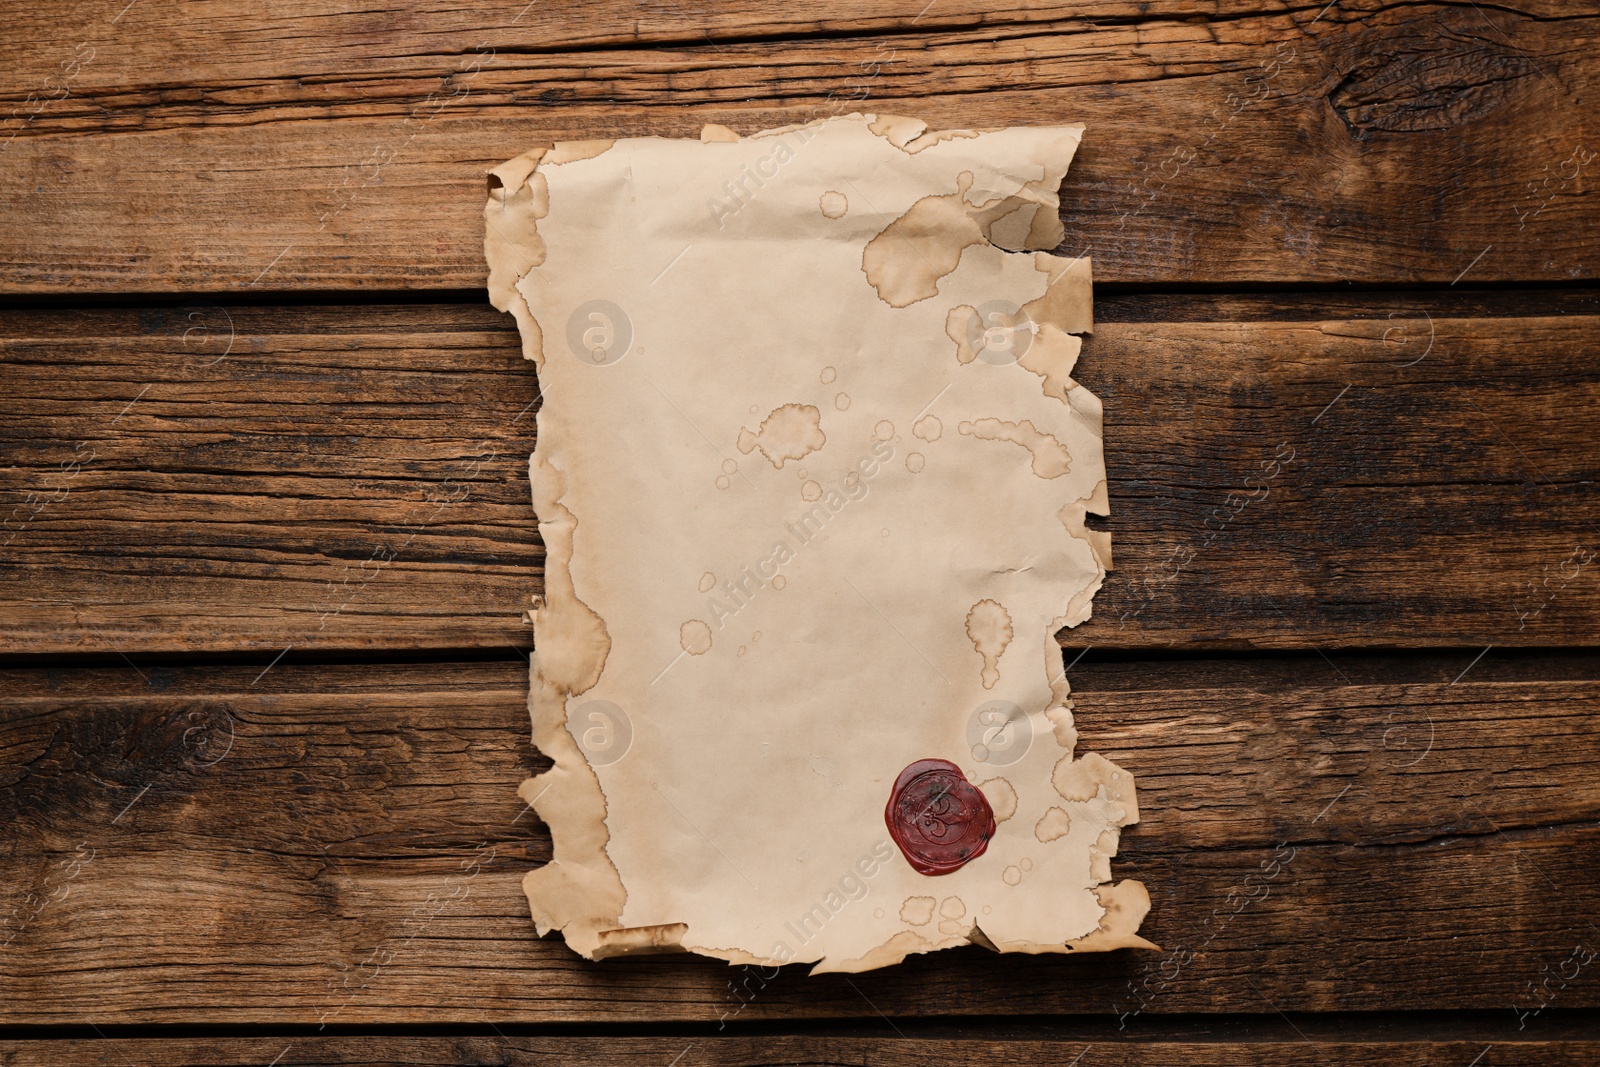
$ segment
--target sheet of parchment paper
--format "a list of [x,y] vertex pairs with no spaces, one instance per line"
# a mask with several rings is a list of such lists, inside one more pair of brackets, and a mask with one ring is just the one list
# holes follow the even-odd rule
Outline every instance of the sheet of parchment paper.
[[[554,859],[524,879],[535,924],[591,959],[642,951],[690,951],[744,964],[815,963],[814,972],[870,970],[928,950],[977,943],[1000,951],[1057,952],[1131,947],[1150,901],[1139,882],[1108,883],[1121,828],[1138,820],[1132,777],[1094,753],[1074,758],[1076,739],[1057,631],[1084,621],[1111,561],[1108,535],[1085,528],[1084,513],[1107,514],[1100,402],[1070,376],[1092,319],[1089,262],[1050,255],[1063,239],[1057,196],[1083,127],[931,132],[914,119],[855,114],[746,136],[709,125],[699,140],[650,138],[544,144],[492,171],[485,219],[492,302],[515,315],[543,391],[529,473],[546,553],[545,590],[533,609],[532,741],[555,765],[520,788],[553,836]],[[913,843],[981,834],[979,807],[992,813],[992,839],[947,873],[921,873],[891,833],[890,799],[903,770],[926,759],[955,765],[907,818]]]

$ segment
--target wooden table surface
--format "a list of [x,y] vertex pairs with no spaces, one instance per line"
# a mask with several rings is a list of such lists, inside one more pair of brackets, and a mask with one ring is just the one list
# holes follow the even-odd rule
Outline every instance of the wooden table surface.
[[[1100,0],[977,8],[960,0],[759,3],[593,0],[475,10],[471,5],[42,0],[7,11],[0,62],[0,532],[0,1064],[888,1063],[1577,1065],[1600,1059],[1600,644],[1600,5],[1556,0]],[[756,129],[854,110],[916,115],[936,127],[1085,122],[1088,134],[1063,190],[1066,251],[1095,259],[1098,322],[1077,374],[1104,402],[1117,565],[1088,624],[1062,635],[1083,742],[1136,774],[1143,813],[1112,869],[1150,887],[1152,953],[1020,959],[964,948],[858,976],[766,972],[680,956],[588,962],[532,933],[519,876],[549,858],[549,836],[514,793],[546,760],[527,743],[525,609],[540,590],[542,558],[525,481],[539,388],[509,319],[486,306],[480,216],[486,168],[547,139]]]

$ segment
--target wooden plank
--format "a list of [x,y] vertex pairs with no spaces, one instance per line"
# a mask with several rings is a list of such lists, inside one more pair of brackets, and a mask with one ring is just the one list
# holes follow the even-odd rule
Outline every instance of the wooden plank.
[[75,1067],[108,1063],[107,1056],[179,1067],[260,1067],[281,1054],[283,1067],[344,1066],[447,1067],[463,1063],[493,1063],[510,1067],[538,1064],[591,1064],[656,1067],[691,1052],[684,1062],[721,1067],[757,1067],[777,1063],[924,1064],[930,1067],[963,1067],[972,1063],[1019,1066],[1121,1063],[1127,1067],[1319,1067],[1328,1063],[1384,1065],[1403,1063],[1420,1067],[1462,1067],[1487,1050],[1481,1067],[1589,1065],[1600,1055],[1600,1042],[1528,1040],[1492,1043],[1457,1040],[1413,1041],[1156,1041],[1008,1040],[807,1036],[741,1037],[493,1037],[321,1037],[116,1038],[46,1042],[0,1041],[0,1061],[12,1067]]
[[[1,653],[305,652],[320,649],[498,649],[528,645],[522,613],[539,589],[541,557],[525,486],[538,386],[506,318],[479,307],[198,307],[14,313],[0,327],[0,437],[11,466],[0,473],[7,566],[0,570]],[[1116,570],[1095,602],[1096,619],[1062,637],[1076,648],[1594,645],[1600,638],[1600,503],[1590,489],[1600,469],[1600,371],[1586,355],[1600,334],[1593,293],[1527,297],[1537,317],[1495,317],[1523,298],[1431,304],[1419,297],[1320,298],[1306,309],[1338,318],[1282,319],[1293,298],[1163,297],[1156,322],[1138,296],[1106,300],[1141,321],[1102,323],[1079,366],[1079,378],[1105,400]]]
[[2,46],[0,183],[17,192],[0,244],[0,292],[474,289],[483,284],[480,217],[485,169],[545,139],[694,133],[707,121],[749,131],[859,109],[915,114],[940,127],[1084,121],[1090,133],[1065,187],[1068,252],[1091,252],[1101,281],[1132,283],[1559,281],[1597,277],[1595,151],[1583,121],[1600,72],[1600,15],[1548,2],[1493,6],[1365,0],[1319,5],[1102,2],[1072,13],[1032,6],[997,12],[879,0],[848,20],[819,5],[737,5],[689,19],[671,2],[644,7],[594,1],[483,22],[455,7],[265,12],[233,1],[199,13],[113,3],[87,14],[54,0],[32,10]]
[[503,647],[530,632],[519,620],[538,584],[541,559],[525,473],[538,397],[537,380],[496,313],[467,312],[468,326],[440,333],[434,312],[201,308],[14,316],[5,345],[6,453],[14,467],[3,473],[10,524],[3,582],[16,626],[4,641],[8,651],[272,648],[379,647]]
[[1572,954],[1594,948],[1600,801],[1600,658],[1432,656],[1407,662],[1307,655],[1251,663],[1080,664],[1073,673],[1083,745],[1115,759],[1138,778],[1143,822],[1127,833],[1113,872],[1145,880],[1155,904],[1145,931],[1166,950],[1063,959],[998,957],[973,948],[855,977],[759,972],[673,956],[585,963],[557,941],[533,938],[519,876],[549,858],[549,838],[513,794],[516,783],[545,763],[527,745],[522,663],[356,665],[7,671],[0,683],[10,696],[0,720],[0,803],[15,816],[0,863],[7,892],[0,1023],[246,1023],[316,1024],[677,1021],[1113,1013],[1127,1029],[1169,1013],[1482,1009],[1505,1013],[1595,1007],[1600,989]]

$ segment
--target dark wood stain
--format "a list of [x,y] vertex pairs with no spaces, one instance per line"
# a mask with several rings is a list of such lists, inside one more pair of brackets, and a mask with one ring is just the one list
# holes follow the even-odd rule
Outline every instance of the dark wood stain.
[[1375,131],[1412,133],[1451,130],[1488,115],[1518,97],[1520,81],[1541,76],[1537,61],[1480,31],[1476,36],[1450,30],[1438,32],[1408,23],[1401,34],[1381,37],[1375,32],[1365,46],[1365,57],[1333,88],[1328,100],[1351,131],[1359,137]]

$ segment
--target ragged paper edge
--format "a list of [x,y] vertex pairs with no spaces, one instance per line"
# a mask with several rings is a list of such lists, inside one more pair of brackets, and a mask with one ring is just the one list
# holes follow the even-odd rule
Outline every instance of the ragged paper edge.
[[[607,852],[606,802],[599,780],[567,728],[564,710],[568,697],[586,692],[598,682],[611,648],[604,621],[578,597],[569,571],[578,519],[562,503],[566,479],[536,451],[530,458],[530,480],[541,537],[546,547],[545,592],[533,612],[536,648],[530,658],[530,712],[535,746],[555,761],[552,769],[523,783],[518,794],[551,828],[552,862],[525,875],[523,884],[539,934],[560,930],[572,948],[593,959],[601,948],[603,932],[616,928],[626,900],[625,887]],[[546,907],[541,901],[562,901],[568,908]]]
[[[579,520],[561,503],[565,481],[536,449],[529,462],[534,506],[546,549],[546,592],[532,612],[536,648],[530,659],[529,707],[534,744],[555,762],[550,771],[523,781],[518,794],[552,831],[552,860],[524,877],[523,885],[539,935],[559,930],[573,951],[596,960],[618,955],[685,951],[685,923],[630,928],[619,926],[627,892],[608,852],[607,804],[598,778],[566,726],[566,701],[596,684],[610,648],[603,621],[579,599],[571,578],[572,539]],[[993,218],[983,223],[983,241],[1012,252],[1035,251],[1035,268],[1049,275],[1045,293],[1023,309],[1035,324],[1035,358],[1018,362],[1043,379],[1042,390],[1065,403],[1103,439],[1102,403],[1069,377],[1082,346],[1078,335],[1092,332],[1092,274],[1088,257],[1065,259],[1050,254],[1066,237],[1059,216],[1059,190],[1075,150],[1016,195],[1032,203],[1025,233],[1000,234]],[[597,156],[612,146],[613,140],[544,143],[488,172],[485,244],[490,302],[517,321],[524,358],[543,368],[543,331],[517,286],[546,259],[538,223],[549,211],[548,186],[538,168]],[[1104,911],[1094,932],[1061,944],[994,943],[975,922],[965,940],[1000,952],[1055,953],[1159,947],[1136,934],[1151,905],[1146,888],[1137,879],[1111,883],[1109,869],[1092,890]],[[1109,533],[1086,529],[1083,513],[1110,515],[1104,479],[1090,497],[1064,508],[1061,517],[1069,532],[1088,541],[1098,565],[1097,578],[1073,598],[1045,639],[1057,648],[1055,633],[1089,619],[1092,601],[1112,564]],[[912,154],[950,138],[976,136],[984,130],[930,131],[915,118],[852,114],[899,148]],[[945,947],[903,931],[856,960],[817,962],[811,973],[869,970],[899,962],[909,955]],[[1092,756],[1111,773],[1116,766],[1093,753],[1074,759],[1077,739],[1065,673],[1052,681],[1049,714],[1065,751],[1055,770],[1086,770]],[[1126,816],[1106,833],[1114,839],[1098,859],[1108,865],[1122,828],[1139,822],[1131,775],[1123,773]],[[744,952],[696,947],[693,951],[745,965],[783,963]],[[735,130],[712,124],[702,129],[702,142],[740,141]],[[771,137],[836,120],[822,120],[757,132],[751,138]],[[1020,216],[1009,209],[995,219]]]

